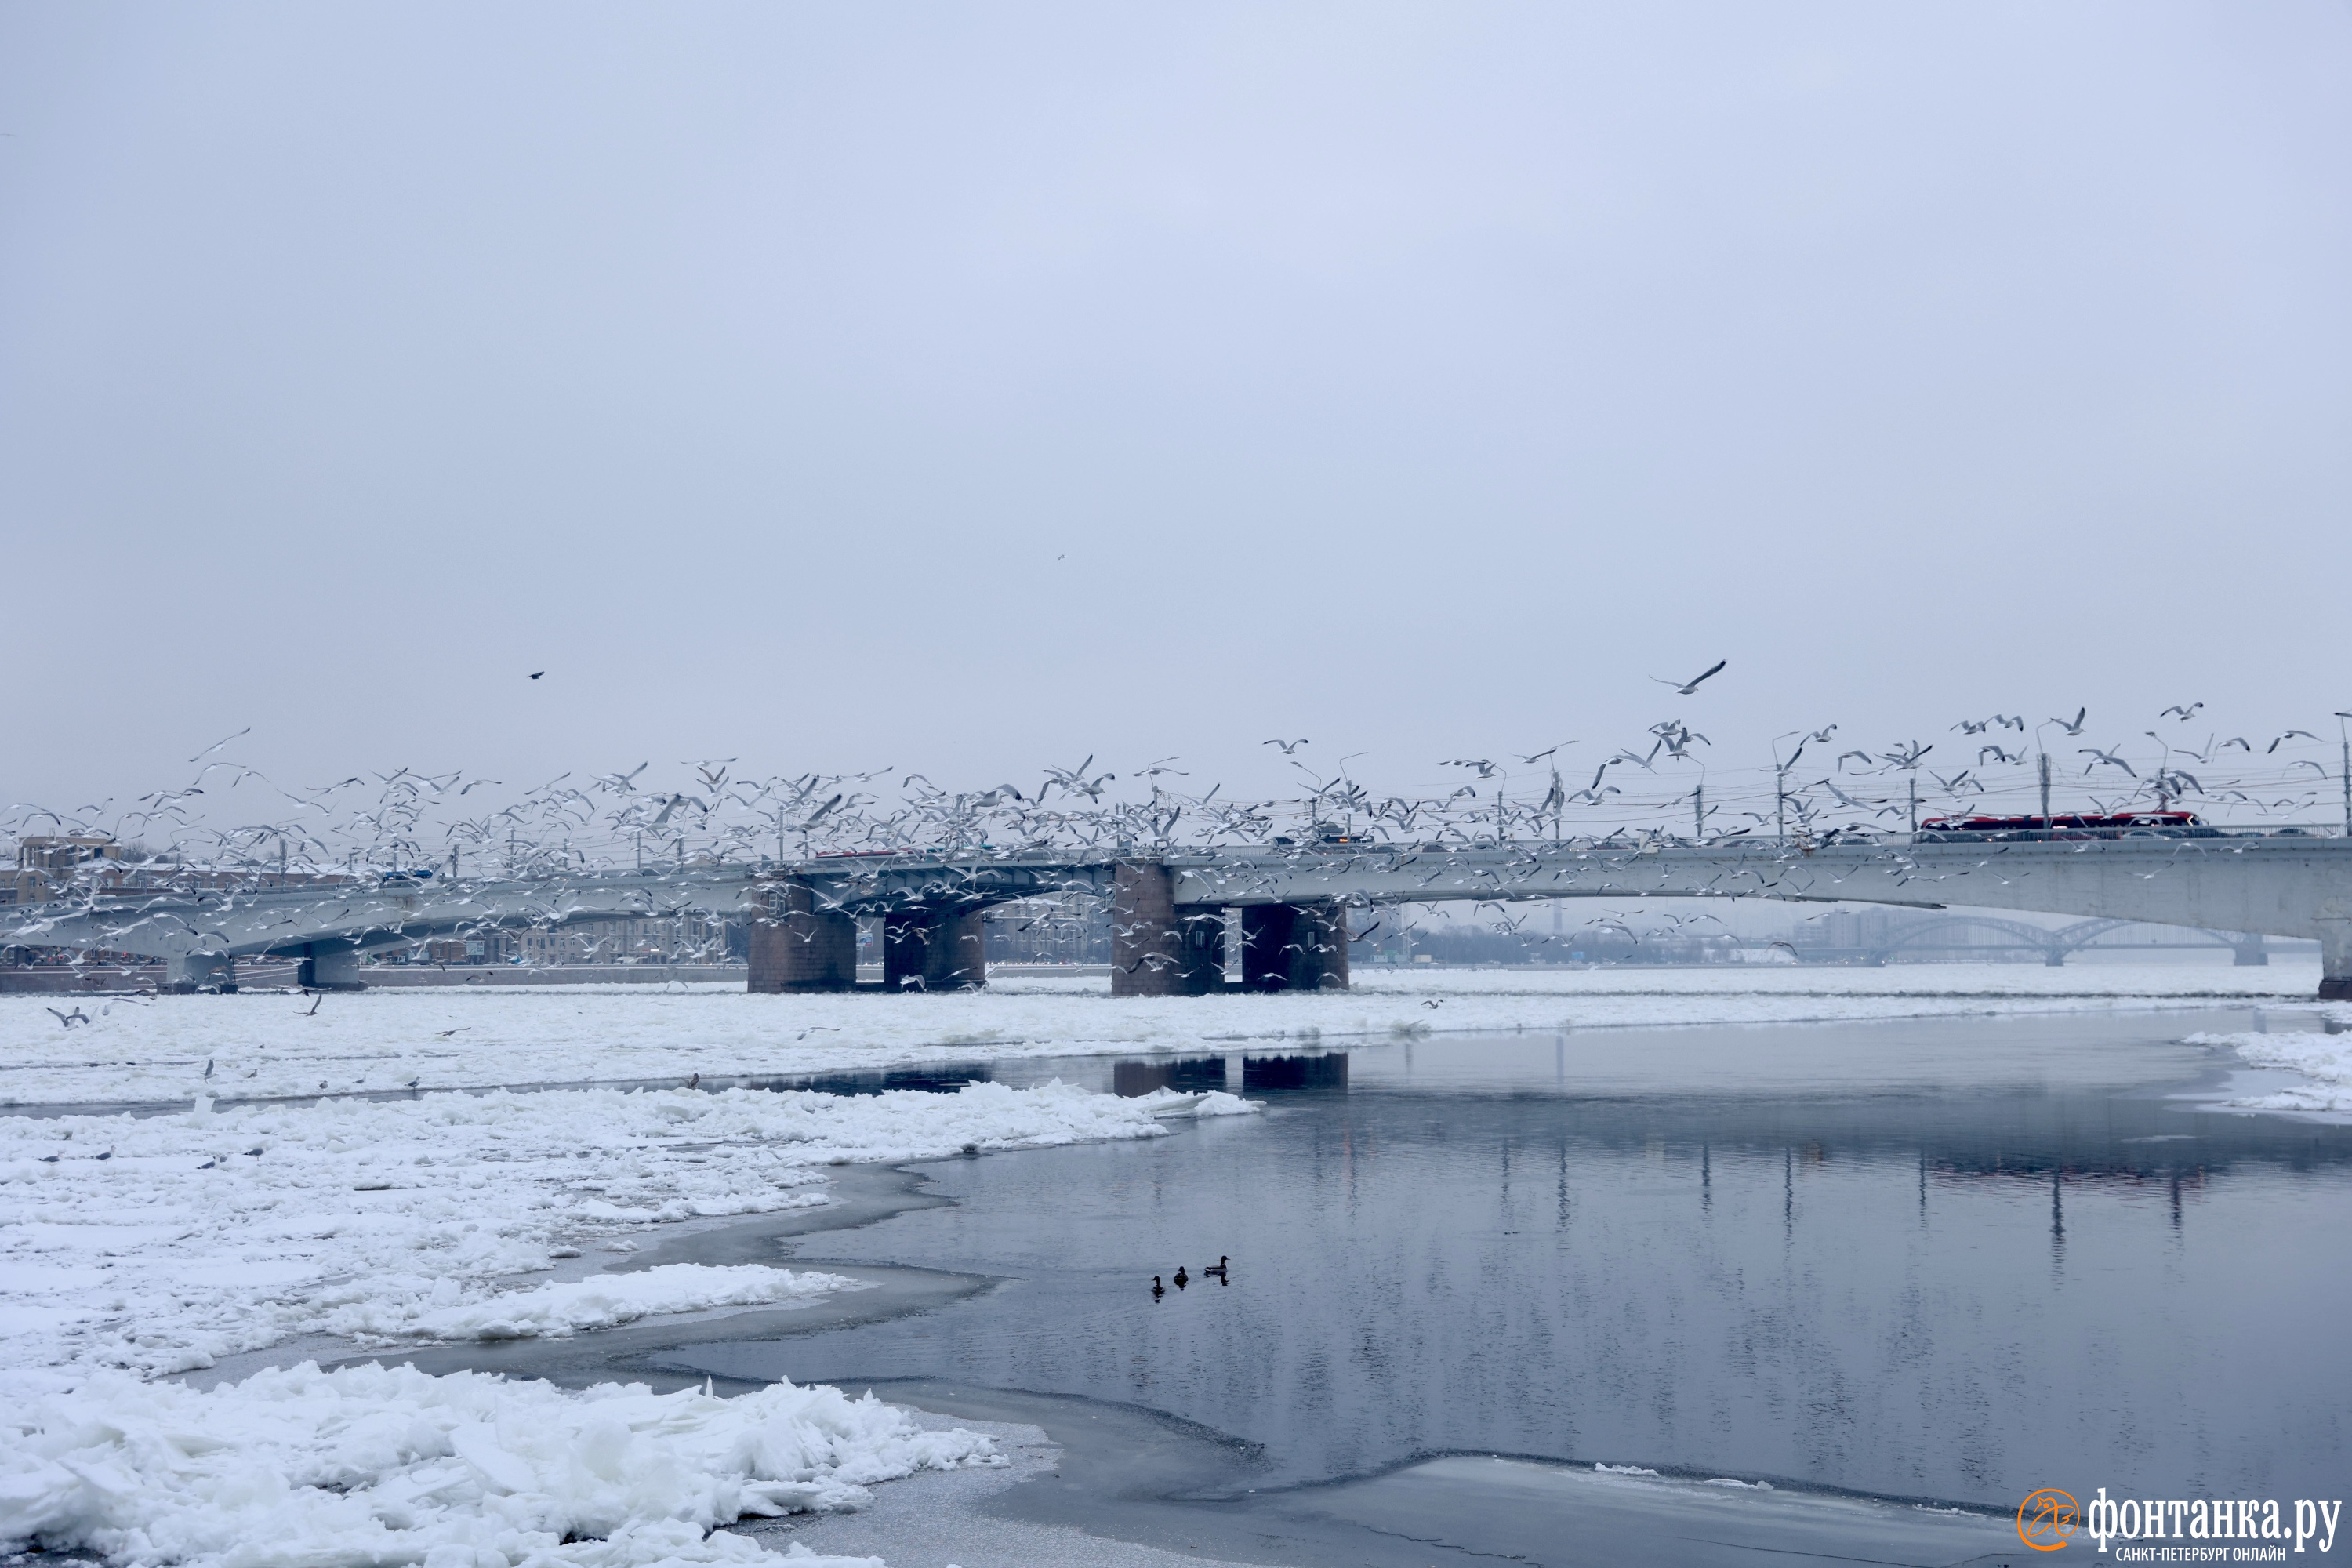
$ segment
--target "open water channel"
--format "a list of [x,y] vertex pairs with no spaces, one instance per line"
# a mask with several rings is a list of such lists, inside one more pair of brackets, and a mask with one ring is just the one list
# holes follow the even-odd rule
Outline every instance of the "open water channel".
[[[858,1321],[767,1318],[756,1333],[631,1348],[628,1359],[695,1375],[835,1383],[949,1415],[1041,1424],[1082,1463],[994,1496],[987,1508],[1216,1557],[1291,1563],[2023,1561],[2012,1514],[2037,1488],[2147,1497],[2336,1498],[2347,1492],[2352,1373],[2352,1128],[2215,1110],[2235,1058],[2178,1042],[2191,1031],[2262,1027],[2261,1014],[2205,1012],[1414,1038],[1329,1051],[982,1065],[1007,1082],[1057,1077],[1110,1089],[1228,1087],[1268,1104],[1265,1115],[1184,1123],[1170,1137],[912,1166],[934,1200],[848,1228],[759,1239],[760,1256],[895,1272],[914,1296]],[[855,1521],[806,1533],[817,1546],[848,1550]],[[1182,1264],[1190,1288],[1150,1294]],[[1229,1254],[1229,1284],[1200,1274]]]

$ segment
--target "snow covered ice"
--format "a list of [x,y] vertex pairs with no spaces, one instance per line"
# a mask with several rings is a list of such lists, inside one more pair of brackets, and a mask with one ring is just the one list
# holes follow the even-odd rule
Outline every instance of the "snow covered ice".
[[540,1384],[370,1369],[272,1371],[205,1393],[141,1380],[312,1332],[373,1342],[574,1333],[661,1312],[807,1303],[856,1282],[814,1270],[682,1265],[533,1285],[517,1280],[566,1255],[663,1223],[823,1204],[825,1169],[838,1164],[1164,1134],[1163,1117],[1246,1111],[1234,1096],[1164,1094],[1128,1100],[1055,1083],[1026,1090],[978,1083],[956,1092],[849,1097],[802,1092],[586,1089],[194,1108],[176,1114],[0,1118],[0,1254],[11,1288],[0,1318],[0,1391],[13,1415],[0,1433],[0,1539],[89,1546],[124,1563],[631,1563],[754,1560],[754,1543],[703,1530],[747,1512],[855,1506],[864,1485],[922,1468],[987,1461],[986,1438],[916,1433],[896,1411],[828,1389],[774,1388],[734,1401],[603,1388],[570,1394]]
[[721,1307],[795,1304],[862,1285],[842,1276],[761,1266],[719,1267],[675,1263],[630,1273],[605,1274],[461,1302],[457,1282],[444,1278],[423,1295],[392,1300],[375,1291],[328,1313],[321,1322],[327,1331],[363,1337],[494,1340],[556,1336],[624,1324],[648,1315],[698,1311]]
[[[773,1561],[754,1542],[709,1530],[742,1517],[859,1506],[868,1485],[926,1470],[1001,1463],[991,1439],[964,1431],[922,1432],[904,1414],[872,1398],[782,1383],[732,1399],[610,1384],[580,1392],[467,1373],[433,1377],[408,1368],[362,1366],[324,1373],[308,1363],[205,1392],[105,1373],[19,1409],[0,1436],[0,1542],[85,1547],[122,1563],[307,1568],[331,1563],[620,1568],[624,1565]],[[871,1559],[803,1559],[844,1565]]]
[[871,1070],[961,1060],[1086,1054],[1198,1053],[1282,1041],[1478,1030],[1730,1023],[1817,1022],[1981,1014],[2129,1009],[2170,1003],[2308,999],[2316,965],[2298,961],[2257,969],[2142,964],[1965,964],[1842,970],[1743,963],[1689,970],[1359,970],[1352,991],[1307,995],[1111,999],[1104,981],[1015,978],[978,994],[765,996],[718,985],[683,995],[624,988],[385,991],[314,999],[276,994],[85,1002],[91,1024],[61,1029],[40,996],[0,997],[0,1102],[31,1105],[189,1101],[205,1092],[230,1099],[542,1083],[683,1082],[690,1074],[787,1075]]
[[387,1337],[568,1331],[658,1311],[814,1298],[845,1282],[803,1272],[707,1268],[514,1292],[515,1276],[549,1268],[556,1252],[667,1221],[764,1213],[823,1203],[825,1166],[1161,1134],[1163,1113],[1206,1109],[1191,1096],[1126,1100],[1055,1084],[1029,1090],[977,1083],[953,1093],[896,1092],[860,1098],[802,1092],[586,1089],[197,1109],[180,1114],[0,1118],[0,1255],[12,1286],[0,1317],[1,1394],[44,1369],[110,1366],[152,1375],[188,1370],[303,1332]]
[[2252,1067],[2287,1069],[2301,1075],[2305,1081],[2270,1093],[2239,1098],[2227,1102],[2232,1109],[2310,1113],[2352,1113],[2352,1035],[2293,1031],[2277,1033],[2246,1032],[2189,1036],[2188,1044],[2231,1049]]

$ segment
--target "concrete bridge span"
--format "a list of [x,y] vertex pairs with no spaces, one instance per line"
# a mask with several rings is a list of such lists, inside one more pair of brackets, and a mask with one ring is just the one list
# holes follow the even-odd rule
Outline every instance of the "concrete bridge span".
[[328,989],[358,985],[362,960],[370,953],[413,944],[432,936],[521,927],[552,928],[576,920],[662,916],[725,907],[730,887],[738,904],[751,879],[739,874],[726,880],[679,886],[666,879],[579,877],[525,881],[443,881],[398,876],[251,889],[148,888],[0,910],[0,943],[76,948],[163,960],[173,990],[233,988],[237,958],[292,958],[300,962],[302,984]]
[[1111,900],[1117,994],[1183,994],[1223,988],[1226,909],[1239,909],[1244,984],[1265,991],[1345,986],[1349,910],[1428,901],[1745,897],[1936,909],[1959,905],[2316,939],[2323,948],[2323,997],[2352,1000],[2352,838],[2211,832],[2076,839],[1889,836],[1812,843],[1743,839],[1394,845],[1337,843],[1224,849],[1176,847],[1086,851],[929,851],[817,858],[782,865],[575,874],[519,882],[394,877],[251,891],[137,889],[0,910],[0,942],[124,952],[168,960],[177,986],[201,988],[232,981],[236,958],[268,954],[303,959],[313,984],[357,984],[362,955],[442,933],[698,911],[747,912],[754,919],[751,987],[760,991],[831,990],[854,985],[857,917],[881,916],[889,983],[941,987],[982,983],[980,914],[998,902],[1084,892]]
[[[1161,864],[1175,910],[1237,904],[1367,905],[1465,899],[1496,902],[1559,898],[1748,897],[1802,901],[1851,901],[1933,910],[1957,905],[2316,939],[2323,951],[2323,998],[2352,1000],[2352,840],[2291,834],[2215,834],[2068,839],[1895,836],[1815,844],[1746,841],[1559,844],[1533,841],[1483,845],[1165,857]],[[1151,966],[1160,973],[1182,972],[1161,958]]]

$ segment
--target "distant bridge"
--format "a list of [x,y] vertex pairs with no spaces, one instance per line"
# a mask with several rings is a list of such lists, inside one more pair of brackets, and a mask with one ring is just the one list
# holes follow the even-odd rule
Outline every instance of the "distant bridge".
[[2323,952],[2322,997],[2352,999],[2352,838],[2210,831],[2192,837],[2152,833],[2081,839],[1892,835],[1809,843],[1748,839],[1396,844],[1332,842],[1229,849],[1162,847],[1092,851],[934,851],[829,857],[776,865],[576,874],[519,881],[391,877],[252,891],[143,889],[55,900],[0,912],[0,942],[131,952],[167,961],[174,989],[233,985],[235,959],[267,954],[304,960],[306,984],[356,985],[362,955],[436,934],[704,910],[752,916],[751,990],[836,990],[855,985],[857,917],[882,917],[887,983],[940,988],[983,983],[982,912],[1003,901],[1080,893],[1108,897],[1112,908],[1115,994],[1191,994],[1224,988],[1225,909],[1241,910],[1243,984],[1261,991],[1346,986],[1348,908],[1417,902],[1681,897],[1859,902],[1934,910],[1958,905],[2318,940]]
[[[2171,941],[2107,944],[2099,939],[2146,923],[2140,921],[2097,918],[2082,920],[2063,927],[2047,928],[1981,914],[1944,913],[1894,927],[1876,939],[1843,944],[1821,941],[1785,944],[1803,961],[1835,959],[1881,963],[1903,952],[1963,952],[2008,950],[2037,952],[2050,967],[2063,966],[2069,955],[2093,947],[2197,949],[2218,945],[2231,949],[2237,966],[2267,965],[2270,953],[2263,933],[2189,930]],[[1978,933],[1990,936],[1990,941],[1952,940]]]

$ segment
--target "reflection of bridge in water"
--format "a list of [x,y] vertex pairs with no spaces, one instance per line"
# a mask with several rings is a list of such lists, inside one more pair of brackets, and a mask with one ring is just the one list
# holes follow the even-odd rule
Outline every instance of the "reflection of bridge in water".
[[1110,900],[1115,995],[1204,994],[1227,989],[1227,910],[1237,910],[1241,987],[1260,992],[1346,987],[1349,910],[1436,901],[1497,903],[1554,899],[1740,898],[2021,910],[2319,941],[2326,997],[2352,997],[2352,838],[2208,831],[2066,840],[1926,835],[1779,843],[1748,840],[1404,844],[1335,843],[1235,849],[1165,847],[1118,851],[928,852],[816,858],[777,866],[693,868],[473,881],[414,876],[276,889],[152,889],[59,900],[11,911],[0,942],[129,952],[167,960],[178,989],[233,986],[236,958],[269,954],[303,960],[305,984],[356,985],[362,955],[440,933],[702,910],[751,914],[751,990],[844,991],[856,985],[859,918],[879,921],[887,985],[950,988],[984,984],[983,911],[1003,902],[1086,894]]
[[1796,1171],[1858,1160],[1912,1168],[1924,1198],[1941,1186],[1988,1184],[2046,1192],[2062,1216],[2064,1187],[2113,1184],[2168,1193],[2177,1226],[2183,1199],[2242,1164],[2301,1172],[2352,1165],[2352,1129],[2271,1115],[2215,1110],[2198,1100],[2098,1086],[1979,1086],[1958,1095],[1935,1086],[1870,1086],[1846,1094],[1777,1087],[1671,1095],[1594,1092],[1563,1068],[1556,1081],[1530,1075],[1450,1087],[1400,1082],[1385,1056],[1402,1047],[1355,1045],[1326,1050],[1261,1045],[1213,1055],[1139,1057],[1079,1064],[1055,1060],[940,1064],[917,1068],[704,1080],[703,1088],[756,1087],[863,1095],[903,1089],[949,1090],[996,1078],[1108,1070],[1109,1091],[1131,1099],[1160,1091],[1345,1095],[1460,1093],[1553,1102],[1545,1125],[1571,1142],[1600,1150],[1654,1155],[1704,1168],[1714,1156],[1770,1156]]
[[[1855,1163],[1910,1169],[1923,1206],[1937,1193],[1988,1186],[2047,1197],[2053,1243],[2063,1247],[2067,1191],[2104,1187],[2162,1197],[2173,1229],[2207,1184],[2247,1166],[2301,1173],[2352,1166],[2352,1130],[2275,1116],[2228,1111],[2156,1095],[2120,1095],[2111,1089],[2035,1086],[1972,1089],[1966,1094],[1875,1088],[1846,1096],[1809,1091],[1620,1097],[1519,1083],[1496,1090],[1515,1099],[1558,1100],[1549,1125],[1566,1142],[1593,1150],[1653,1156],[1695,1168],[1702,1193],[1716,1158],[1777,1159],[1790,1184],[1806,1170]],[[1112,1065],[1114,1092],[1133,1098],[1159,1090],[1349,1094],[1401,1092],[1378,1076],[1350,1083],[1350,1050],[1308,1053],[1236,1052],[1229,1056],[1118,1061]]]

